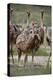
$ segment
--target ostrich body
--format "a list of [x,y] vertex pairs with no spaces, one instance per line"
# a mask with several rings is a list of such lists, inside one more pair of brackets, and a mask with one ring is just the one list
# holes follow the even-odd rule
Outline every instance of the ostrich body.
[[41,27],[39,33],[41,40],[41,42],[39,43],[43,44],[44,40],[44,28]]
[[[25,52],[28,52],[30,49],[32,52],[32,60],[33,62],[34,52],[34,48],[36,52],[38,50],[43,36],[42,35],[44,34],[41,34],[45,32],[41,31],[38,33],[34,31],[33,32],[33,28],[31,32],[27,30],[26,32],[22,32],[17,38],[16,41],[16,45],[18,53],[18,62],[19,62],[22,52],[24,52],[26,54],[24,62],[26,63],[27,59],[27,55],[29,55]],[[42,43],[43,43],[43,42],[42,41]]]

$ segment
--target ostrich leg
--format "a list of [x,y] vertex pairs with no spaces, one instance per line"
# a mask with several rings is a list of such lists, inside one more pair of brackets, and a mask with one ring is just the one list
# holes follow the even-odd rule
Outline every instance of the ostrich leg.
[[52,52],[51,53],[52,49],[51,44],[50,46],[50,52],[47,64],[48,65],[50,61],[50,59]]
[[14,65],[13,53],[13,44],[11,42],[11,51],[12,61]]
[[16,50],[18,51],[18,63],[19,63],[21,56],[21,50],[20,49]]
[[27,61],[27,53],[25,56],[24,63],[24,67]]
[[32,63],[34,60],[34,48],[32,51]]

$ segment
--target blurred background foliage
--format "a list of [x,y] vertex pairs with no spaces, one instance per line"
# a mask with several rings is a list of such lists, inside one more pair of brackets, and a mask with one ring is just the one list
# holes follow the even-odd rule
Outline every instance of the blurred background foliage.
[[[12,22],[15,24],[25,24],[27,21],[27,11],[29,11],[31,15],[30,18],[30,24],[33,20],[34,21],[39,25],[40,25],[41,19],[41,10],[45,11],[44,12],[44,20],[43,18],[44,23],[47,27],[50,26],[51,26],[51,6],[43,6],[33,5],[19,4],[10,4],[10,9],[14,10],[13,11],[11,17]],[[10,14],[11,14],[11,13],[10,12]]]

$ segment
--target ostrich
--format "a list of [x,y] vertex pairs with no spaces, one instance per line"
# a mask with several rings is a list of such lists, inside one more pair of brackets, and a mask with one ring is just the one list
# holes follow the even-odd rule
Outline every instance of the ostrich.
[[20,26],[16,27],[18,26],[12,24],[10,20],[9,27],[9,41],[11,49],[12,62],[14,63],[13,54],[13,44],[16,44],[16,40],[17,36],[21,33],[21,30],[17,28]]
[[8,13],[9,17],[9,45],[11,49],[12,62],[14,63],[13,54],[13,44],[16,44],[16,40],[17,36],[21,33],[22,30],[20,30],[22,26],[20,25],[14,25],[12,21],[12,15],[14,10],[12,9],[14,8],[10,8],[8,11],[9,15]]
[[[31,31],[28,30],[24,31],[17,37],[16,42],[16,46],[18,53],[18,63],[19,63],[22,52],[26,54],[25,58],[24,63],[25,64],[27,60],[27,57],[28,53],[27,52],[31,50],[32,52],[32,61],[33,63],[34,53],[34,48],[36,52],[38,50],[41,43],[43,43],[43,39],[41,38],[45,35],[43,35],[44,31],[40,28],[40,29],[39,33],[38,33],[34,31],[34,27],[33,27]],[[34,26],[34,24],[32,25]]]
[[48,60],[48,64],[49,63],[51,55],[52,48],[50,47],[52,47],[51,42],[52,44],[51,37],[51,28],[48,27],[47,29],[47,33],[46,40],[48,44],[48,45],[50,48],[50,52]]
[[29,30],[24,31],[17,37],[16,42],[16,46],[18,54],[18,63],[19,63],[22,52],[23,52],[27,55],[25,57],[24,64],[25,64],[27,60],[27,56],[28,54],[27,53],[30,49],[32,52],[32,61],[33,63],[34,53],[34,48],[36,52],[38,50],[40,45],[43,44],[44,40],[44,34],[43,21],[43,12],[41,12],[41,25],[40,30],[37,31],[36,27],[35,29],[34,27],[34,23],[32,23],[32,27],[31,31]]

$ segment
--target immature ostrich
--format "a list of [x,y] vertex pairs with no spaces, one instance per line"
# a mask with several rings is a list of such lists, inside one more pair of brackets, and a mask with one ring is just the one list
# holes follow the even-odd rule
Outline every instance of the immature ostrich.
[[51,55],[52,47],[51,35],[51,28],[48,28],[47,31],[46,42],[47,40],[48,45],[50,48],[50,52],[48,60],[48,64],[49,63]]
[[17,36],[21,33],[20,26],[21,25],[14,25],[12,22],[12,15],[14,10],[12,9],[14,8],[10,8],[8,11],[9,15],[8,13],[9,17],[9,46],[11,47],[11,51],[12,61],[14,64],[13,53],[13,46],[16,42],[16,40]]
[[20,29],[17,28],[15,24],[14,26],[11,22],[10,20],[9,27],[9,41],[11,49],[12,60],[14,64],[13,53],[13,45],[16,44],[16,40],[17,36],[21,33]]
[[[27,53],[30,49],[32,52],[32,60],[33,62],[34,54],[34,48],[36,52],[39,48],[41,42],[42,43],[43,43],[43,39],[41,38],[45,35],[43,35],[44,32],[41,28],[39,32],[40,33],[38,33],[34,31],[34,27],[33,27],[31,33],[29,30],[25,31],[24,31],[17,37],[16,41],[16,45],[18,53],[18,62],[19,62],[22,52],[24,52],[26,54],[24,62],[25,64],[27,60],[27,56],[28,54]],[[34,24],[32,25],[34,26]],[[41,30],[42,30],[42,31],[41,32]]]
[[42,13],[41,16],[42,14],[41,19],[42,19],[41,22],[41,26],[39,32],[38,30],[38,34],[37,31],[34,31],[34,22],[32,25],[32,29],[31,33],[28,29],[25,33],[24,31],[17,37],[16,41],[16,45],[18,53],[18,63],[19,61],[22,53],[23,51],[26,55],[25,58],[24,63],[26,63],[28,53],[27,55],[26,51],[27,53],[30,49],[32,52],[32,60],[33,62],[34,53],[34,49],[37,51],[41,43],[42,44],[44,40],[44,35],[43,22],[42,24],[43,20],[43,11]]
[[[17,37],[16,44],[17,49],[18,53],[18,63],[19,61],[22,53],[23,51],[26,55],[25,58],[25,62],[26,64],[27,56],[28,54],[26,53],[30,50],[32,50],[33,53],[34,48],[38,47],[40,46],[36,44],[38,43],[39,45],[40,41],[41,40],[39,40],[37,35],[35,33],[32,37],[32,32],[31,34],[29,33],[30,34],[26,33],[26,35],[24,34],[22,34]],[[32,52],[32,62],[33,60],[34,52],[33,54]]]

